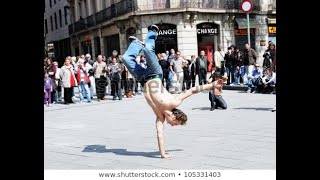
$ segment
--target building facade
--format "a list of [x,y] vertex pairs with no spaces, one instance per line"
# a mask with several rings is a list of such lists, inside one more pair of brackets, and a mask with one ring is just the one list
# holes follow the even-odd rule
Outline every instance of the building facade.
[[[158,25],[160,29],[156,45],[156,53],[163,52],[172,48],[181,51],[182,55],[190,58],[191,55],[198,55],[201,50],[205,50],[207,56],[212,61],[212,55],[220,43],[225,52],[230,45],[237,45],[242,51],[247,40],[247,27],[246,14],[240,10],[240,5],[243,0],[69,0],[70,6],[70,12],[72,23],[69,27],[69,31],[71,40],[71,54],[76,55],[88,53],[95,57],[99,54],[110,56],[113,50],[118,50],[121,55],[125,52],[129,44],[128,36],[133,35],[141,39],[145,39],[149,27],[153,24]],[[272,40],[275,44],[276,38],[276,0],[251,0],[253,4],[253,9],[250,13],[250,44],[259,54],[259,58],[258,62],[262,60],[262,56],[267,47],[267,41]]]
[[45,35],[46,55],[52,58],[56,61],[61,65],[65,57],[71,54],[71,50],[69,30],[69,25],[71,24],[69,10],[69,2],[66,0],[45,0],[44,24]]

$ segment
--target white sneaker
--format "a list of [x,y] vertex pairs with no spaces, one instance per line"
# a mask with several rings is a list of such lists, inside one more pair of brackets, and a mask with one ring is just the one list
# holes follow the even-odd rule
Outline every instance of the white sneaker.
[[160,31],[159,30],[159,27],[156,25],[152,25],[151,27],[151,31],[152,30],[156,32]]
[[130,43],[131,42],[135,40],[136,40],[142,44],[145,44],[136,37],[134,36],[129,36]]
[[49,104],[49,107],[52,107],[52,104]]

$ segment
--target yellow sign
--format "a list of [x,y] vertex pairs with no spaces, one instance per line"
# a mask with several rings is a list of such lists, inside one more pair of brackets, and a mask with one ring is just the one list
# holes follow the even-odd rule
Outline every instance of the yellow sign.
[[276,34],[276,27],[274,26],[269,26],[268,29],[269,34]]
[[260,40],[260,46],[266,46],[266,40]]
[[268,24],[276,24],[276,18],[267,18],[268,22]]

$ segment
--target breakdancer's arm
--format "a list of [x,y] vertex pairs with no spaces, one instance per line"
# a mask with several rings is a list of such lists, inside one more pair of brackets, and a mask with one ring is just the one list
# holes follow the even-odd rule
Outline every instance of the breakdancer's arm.
[[174,102],[172,103],[174,103],[174,107],[176,107],[180,105],[184,99],[185,99],[192,95],[200,92],[206,90],[212,90],[214,86],[216,86],[219,84],[215,83],[209,83],[211,84],[200,85],[202,86],[197,86],[193,87],[185,92],[180,94],[177,96],[176,97]]
[[168,158],[173,157],[165,153],[165,146],[164,137],[163,128],[164,118],[163,120],[159,120],[161,119],[157,117],[156,122],[157,136],[159,149],[161,158]]

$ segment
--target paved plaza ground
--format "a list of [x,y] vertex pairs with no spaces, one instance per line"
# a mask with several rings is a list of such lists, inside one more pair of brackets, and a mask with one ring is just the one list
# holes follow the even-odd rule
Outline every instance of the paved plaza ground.
[[276,94],[249,94],[239,91],[224,90],[223,95],[228,105],[228,109],[211,111],[207,92],[194,95],[184,101],[178,108],[184,111],[188,116],[188,125],[173,127],[165,123],[165,138],[166,150],[175,157],[168,159],[161,159],[158,150],[155,125],[155,116],[142,95],[129,99],[125,98],[121,101],[112,101],[109,95],[108,100],[100,102],[96,101],[92,104],[82,103],[68,105],[60,104],[55,104],[51,107],[44,107],[44,169],[223,169],[227,170],[248,169],[276,169],[276,112],[270,112],[276,102]]

